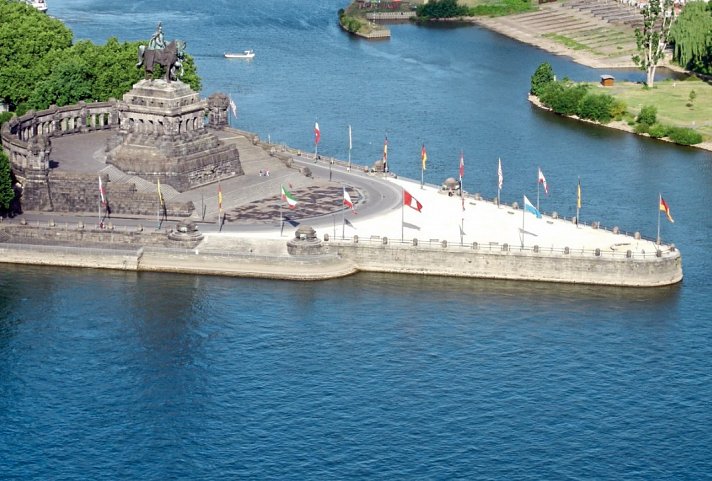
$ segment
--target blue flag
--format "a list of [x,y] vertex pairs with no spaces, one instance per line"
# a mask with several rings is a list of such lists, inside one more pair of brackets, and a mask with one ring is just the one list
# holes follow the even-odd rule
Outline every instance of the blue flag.
[[524,207],[525,211],[527,211],[533,214],[538,218],[541,218],[541,214],[531,203],[526,196],[525,194],[524,197]]

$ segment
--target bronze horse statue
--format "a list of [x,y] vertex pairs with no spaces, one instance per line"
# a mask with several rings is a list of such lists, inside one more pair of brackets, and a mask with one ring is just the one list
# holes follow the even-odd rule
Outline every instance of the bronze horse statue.
[[148,79],[149,75],[153,76],[154,65],[158,64],[162,66],[165,72],[165,79],[167,83],[172,80],[176,80],[182,75],[183,71],[182,61],[184,57],[185,42],[181,40],[173,40],[166,45],[163,49],[150,49],[143,45],[139,46],[137,67],[144,66],[145,72],[145,78]]

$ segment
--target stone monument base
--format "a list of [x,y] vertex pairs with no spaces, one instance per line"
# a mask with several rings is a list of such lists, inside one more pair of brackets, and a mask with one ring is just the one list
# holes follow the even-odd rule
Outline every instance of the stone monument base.
[[141,80],[119,101],[120,129],[107,145],[107,163],[112,164],[127,174],[136,175],[152,182],[160,181],[173,187],[180,192],[223,179],[243,174],[237,147],[223,143],[205,127],[205,116],[208,106],[188,85],[178,81],[169,83],[162,80]]

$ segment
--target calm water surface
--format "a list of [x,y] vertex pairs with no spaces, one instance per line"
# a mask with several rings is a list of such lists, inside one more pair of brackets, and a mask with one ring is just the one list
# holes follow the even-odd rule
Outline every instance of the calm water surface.
[[[147,39],[160,19],[168,38],[186,38],[204,81],[204,96],[218,90],[232,94],[241,113],[234,125],[309,151],[315,119],[322,129],[321,154],[347,157],[347,125],[354,127],[353,160],[368,164],[379,157],[386,134],[392,168],[401,175],[418,177],[420,144],[426,143],[429,159],[426,180],[435,184],[456,173],[460,149],[466,153],[466,190],[496,196],[496,162],[503,158],[506,202],[536,195],[536,168],[542,166],[552,191],[541,207],[573,215],[577,177],[583,179],[583,219],[655,236],[658,191],[669,201],[676,224],[663,223],[663,237],[682,249],[685,279],[678,287],[644,290],[361,274],[342,280],[308,284],[208,277],[104,272],[5,266],[0,273],[0,479],[711,479],[712,367],[709,278],[712,225],[712,155],[597,128],[589,128],[530,109],[525,94],[536,65],[549,60],[559,77],[596,81],[601,73],[612,73],[619,79],[641,80],[639,71],[595,71],[478,28],[424,28],[395,25],[391,41],[372,43],[354,40],[337,29],[334,12],[344,5],[334,0],[125,2],[56,0],[49,9],[73,29],[77,38]],[[223,52],[255,49],[253,62],[224,60]]]

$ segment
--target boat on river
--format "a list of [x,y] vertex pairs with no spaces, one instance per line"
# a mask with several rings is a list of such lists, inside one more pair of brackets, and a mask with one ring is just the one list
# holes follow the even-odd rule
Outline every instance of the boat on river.
[[26,3],[31,6],[37,9],[38,11],[45,12],[48,10],[47,4],[45,0],[25,0]]
[[247,59],[251,59],[254,58],[255,54],[253,50],[251,48],[240,53],[225,53],[224,56],[226,58]]

